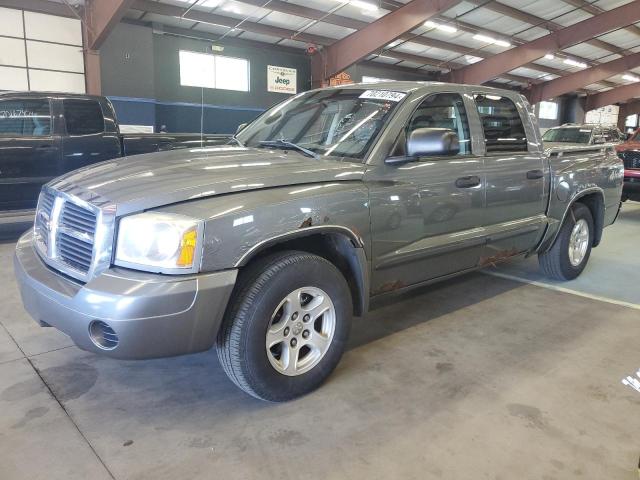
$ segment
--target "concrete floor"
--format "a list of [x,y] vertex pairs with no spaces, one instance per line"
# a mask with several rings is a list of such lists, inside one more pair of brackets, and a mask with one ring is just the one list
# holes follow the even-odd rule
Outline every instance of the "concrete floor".
[[[626,306],[480,273],[465,276],[389,302],[354,324],[351,346],[334,375],[321,390],[295,402],[277,405],[261,403],[241,393],[225,378],[213,351],[181,358],[134,362],[115,361],[80,351],[56,330],[37,327],[22,310],[11,268],[12,244],[0,245],[0,432],[0,479],[265,479],[517,479],[637,479],[640,394],[620,382],[640,368],[640,306]],[[640,305],[638,257],[628,259],[640,232],[640,207],[626,206],[619,223],[607,231],[603,245],[594,251],[591,265],[580,280],[562,286],[582,294],[591,292]],[[530,281],[532,262],[524,261],[498,271]],[[636,266],[627,269],[622,254]]]

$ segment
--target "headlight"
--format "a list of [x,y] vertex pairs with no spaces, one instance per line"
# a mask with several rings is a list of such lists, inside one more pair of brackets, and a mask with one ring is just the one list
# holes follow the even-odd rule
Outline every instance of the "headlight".
[[191,273],[197,271],[200,251],[202,242],[203,222],[182,215],[156,212],[147,212],[125,217],[120,220],[118,234],[115,261],[116,265],[150,271],[165,273]]

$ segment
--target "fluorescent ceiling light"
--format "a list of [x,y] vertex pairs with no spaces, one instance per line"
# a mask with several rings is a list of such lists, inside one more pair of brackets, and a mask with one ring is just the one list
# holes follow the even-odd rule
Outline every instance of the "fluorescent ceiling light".
[[555,56],[552,54],[547,54],[543,57],[546,59],[551,60],[555,59]]
[[223,10],[228,12],[240,15],[242,13],[238,6],[232,5],[228,5],[223,7]]
[[626,74],[622,76],[623,79],[629,81],[633,82],[637,82],[640,81],[640,78],[636,76],[628,74]]
[[426,21],[423,25],[429,28],[436,29],[449,33],[455,33],[457,32],[457,28],[453,26],[444,24],[439,24],[435,22],[431,21]]
[[493,44],[505,47],[509,47],[512,45],[508,42],[503,40],[496,39],[492,37],[480,34],[476,34],[473,38],[476,40],[491,44]]
[[349,3],[356,7],[360,8],[364,10],[372,11],[376,11],[378,10],[378,6],[371,3],[360,0],[351,0],[347,3]]
[[470,55],[465,55],[465,60],[470,64],[476,63],[482,60],[482,58]]
[[580,68],[587,68],[588,66],[586,63],[577,61],[569,58],[563,60],[563,63]]

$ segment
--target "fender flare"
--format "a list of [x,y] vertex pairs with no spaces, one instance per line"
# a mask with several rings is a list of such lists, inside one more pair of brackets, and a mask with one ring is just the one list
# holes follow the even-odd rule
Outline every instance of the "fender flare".
[[[543,253],[549,251],[551,247],[555,244],[557,238],[569,212],[573,206],[579,199],[591,194],[597,193],[601,196],[603,209],[603,217],[606,209],[605,197],[604,190],[599,187],[590,187],[576,193],[569,201],[559,224],[560,225],[558,229],[550,240],[547,246],[543,251]],[[597,235],[598,232],[594,232],[594,247],[598,244],[595,240],[600,238]],[[598,221],[598,219],[594,218],[594,223]],[[601,224],[600,227],[604,227]]]

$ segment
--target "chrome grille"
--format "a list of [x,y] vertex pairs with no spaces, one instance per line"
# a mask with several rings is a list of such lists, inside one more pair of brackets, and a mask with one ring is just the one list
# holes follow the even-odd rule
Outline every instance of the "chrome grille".
[[96,226],[96,216],[95,212],[90,211],[71,202],[65,202],[62,211],[60,219],[60,224],[79,232],[92,236],[94,235]]
[[[96,273],[96,264],[94,250],[101,210],[96,206],[73,195],[45,187],[40,195],[34,228],[34,240],[36,248],[45,262],[52,267],[80,280],[88,280],[92,274]],[[98,241],[98,248],[102,245]]]
[[59,259],[71,267],[85,273],[89,271],[93,253],[93,244],[65,233],[59,232],[57,236],[57,247]]
[[39,237],[39,239],[45,247],[49,244],[49,224],[54,204],[55,196],[49,191],[43,191],[39,199],[35,221],[35,232]]

